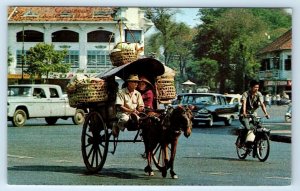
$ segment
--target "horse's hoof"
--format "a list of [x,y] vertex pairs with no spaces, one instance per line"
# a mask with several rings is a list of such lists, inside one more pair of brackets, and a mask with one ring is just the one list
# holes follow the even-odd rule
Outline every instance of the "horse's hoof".
[[162,177],[164,177],[164,179],[167,175],[167,170],[166,169],[162,169]]
[[177,174],[173,171],[170,172],[172,178],[174,179],[178,179],[178,178]]
[[151,167],[149,165],[145,167],[144,170],[145,174],[150,176],[154,176],[154,173]]
[[152,171],[150,172],[145,172],[145,175],[150,176],[154,176],[154,172]]
[[144,169],[144,172],[147,173],[151,171],[151,167],[150,166],[146,166]]

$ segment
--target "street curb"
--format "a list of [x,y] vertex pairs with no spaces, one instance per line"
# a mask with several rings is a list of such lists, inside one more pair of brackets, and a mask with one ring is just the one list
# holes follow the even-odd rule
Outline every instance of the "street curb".
[[273,141],[287,143],[291,143],[291,137],[290,136],[278,135],[276,134],[272,135],[271,133],[270,138],[270,140]]
[[[271,132],[270,139],[271,141],[280,142],[287,143],[291,143],[291,136],[289,136],[274,134],[272,136],[272,129]],[[237,128],[235,128],[231,130],[231,134],[236,135],[238,135],[238,131],[239,129]]]

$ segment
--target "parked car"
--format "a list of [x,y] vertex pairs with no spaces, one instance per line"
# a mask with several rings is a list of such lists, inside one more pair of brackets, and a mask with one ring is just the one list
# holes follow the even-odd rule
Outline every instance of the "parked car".
[[214,122],[222,121],[227,125],[231,125],[232,122],[235,118],[236,113],[238,112],[238,107],[237,109],[236,105],[228,104],[224,95],[215,93],[186,93],[184,94],[179,94],[177,97],[177,102],[178,104],[187,105],[191,105],[195,106],[193,110],[194,118],[193,123],[194,125],[198,125],[200,123],[204,123],[209,127],[213,126]]
[[224,94],[224,95],[226,98],[227,103],[230,104],[235,105],[240,109],[242,105],[241,98],[242,96],[239,94]]
[[8,120],[12,122],[14,126],[21,127],[25,124],[26,120],[32,118],[45,118],[46,122],[51,125],[55,124],[59,118],[65,119],[72,118],[74,124],[82,124],[84,121],[85,111],[81,109],[78,109],[70,107],[67,95],[62,93],[61,87],[57,85],[43,84],[25,84],[23,85],[10,85],[8,88],[8,93],[7,114]]

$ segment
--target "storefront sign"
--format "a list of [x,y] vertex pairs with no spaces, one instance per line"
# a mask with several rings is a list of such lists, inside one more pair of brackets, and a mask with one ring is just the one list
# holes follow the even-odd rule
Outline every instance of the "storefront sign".
[[290,81],[292,80],[287,80],[289,81],[265,81],[264,84],[266,86],[275,86],[275,85],[279,86],[283,86],[287,85],[290,86],[292,82]]
[[[8,74],[8,79],[22,79],[22,74]],[[23,79],[30,79],[30,75],[28,74],[23,74]]]

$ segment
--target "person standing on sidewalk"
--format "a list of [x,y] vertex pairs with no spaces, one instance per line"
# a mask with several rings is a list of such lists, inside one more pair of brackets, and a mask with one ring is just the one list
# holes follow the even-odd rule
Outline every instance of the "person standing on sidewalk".
[[281,98],[280,94],[277,94],[276,97],[276,101],[277,105],[280,105]]
[[262,110],[267,118],[270,118],[269,114],[267,112],[263,99],[263,95],[258,91],[259,89],[259,82],[255,80],[252,80],[250,83],[250,89],[242,94],[241,103],[242,101],[242,106],[240,110],[240,115],[239,119],[240,121],[247,130],[251,130],[250,129],[248,114],[252,114],[256,115],[256,110],[258,109],[259,105],[261,106]]
[[265,96],[265,106],[269,105],[267,106],[271,107],[271,98],[268,92]]

